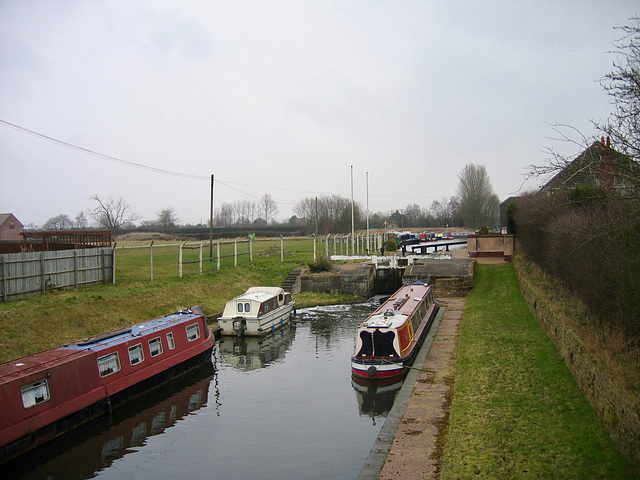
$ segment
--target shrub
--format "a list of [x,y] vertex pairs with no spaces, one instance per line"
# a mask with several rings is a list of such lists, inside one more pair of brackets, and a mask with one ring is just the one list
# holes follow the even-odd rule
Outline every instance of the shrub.
[[393,252],[397,251],[397,245],[395,242],[395,241],[388,240],[383,243],[384,251],[387,252]]
[[332,267],[332,263],[330,259],[324,255],[320,255],[315,262],[309,262],[308,265],[311,273],[318,273],[326,271],[330,271]]

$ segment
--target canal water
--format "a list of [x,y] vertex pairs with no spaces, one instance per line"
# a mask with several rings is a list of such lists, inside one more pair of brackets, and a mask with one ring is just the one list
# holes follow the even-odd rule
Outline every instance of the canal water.
[[3,474],[3,478],[40,479],[130,479],[201,478],[226,480],[239,479],[357,479],[398,390],[379,392],[361,391],[351,383],[350,360],[357,326],[378,304],[372,303],[299,309],[295,328],[288,328],[262,340],[223,338],[214,347],[212,363],[131,405],[115,410],[110,418],[104,417],[10,464]]

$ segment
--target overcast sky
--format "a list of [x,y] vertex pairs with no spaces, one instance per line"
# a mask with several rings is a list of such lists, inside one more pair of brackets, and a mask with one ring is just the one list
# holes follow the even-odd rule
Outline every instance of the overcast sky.
[[595,134],[590,121],[605,119],[611,112],[609,99],[597,80],[612,70],[613,42],[622,36],[618,28],[640,13],[637,1],[383,1],[108,1],[0,0],[0,157],[0,213],[12,212],[25,224],[41,225],[49,218],[63,214],[73,217],[93,206],[92,194],[126,200],[145,220],[154,220],[161,209],[173,207],[182,224],[208,222],[211,174],[215,175],[215,206],[271,195],[278,205],[278,219],[288,218],[301,198],[336,194],[350,199],[352,165],[354,198],[366,208],[367,196],[371,212],[388,212],[415,203],[428,208],[433,201],[456,195],[459,173],[467,162],[486,166],[495,192],[503,199],[540,185],[540,180],[523,183],[528,165],[545,163],[545,147],[566,148],[549,138],[555,135],[548,123],[570,124],[588,136]]

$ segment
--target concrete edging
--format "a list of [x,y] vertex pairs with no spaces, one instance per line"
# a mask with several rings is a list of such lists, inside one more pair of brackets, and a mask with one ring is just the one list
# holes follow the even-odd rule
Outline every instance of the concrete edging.
[[[379,476],[390,449],[392,443],[411,397],[420,373],[420,369],[411,368],[404,380],[403,384],[396,396],[393,406],[389,412],[365,463],[358,476],[358,480],[376,480]],[[446,306],[441,306],[425,339],[412,365],[424,365],[438,330],[442,318],[446,310]]]

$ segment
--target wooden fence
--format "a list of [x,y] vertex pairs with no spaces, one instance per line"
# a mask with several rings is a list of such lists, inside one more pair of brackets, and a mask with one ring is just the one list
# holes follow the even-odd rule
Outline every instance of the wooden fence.
[[115,281],[114,268],[114,249],[110,247],[42,252],[32,252],[0,255],[0,298],[4,301],[14,298],[61,288],[77,287],[89,284],[104,283],[111,283]]

